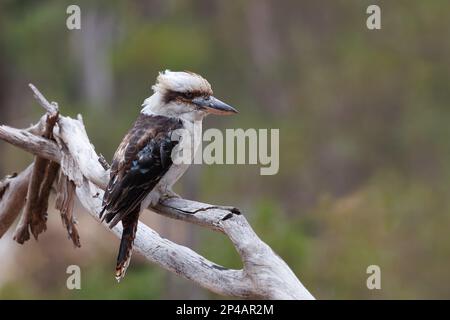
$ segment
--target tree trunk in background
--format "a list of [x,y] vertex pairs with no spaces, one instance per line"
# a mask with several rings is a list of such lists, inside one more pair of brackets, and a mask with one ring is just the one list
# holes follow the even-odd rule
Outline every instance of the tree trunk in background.
[[72,32],[71,44],[73,49],[72,50],[80,66],[81,74],[81,82],[82,96],[86,103],[95,108],[107,109],[111,104],[113,92],[113,77],[109,54],[112,43],[115,30],[115,19],[113,15],[105,13],[99,10],[90,8],[83,10],[81,30]]
[[[276,34],[273,10],[271,7],[273,3],[266,0],[251,0],[246,11],[249,52],[252,58],[253,63],[249,69],[250,76],[253,80],[253,89],[260,105],[264,107],[270,114],[278,114],[288,111],[287,93],[283,89],[283,80],[280,76],[281,50],[280,36]],[[258,76],[255,78],[255,71]]]

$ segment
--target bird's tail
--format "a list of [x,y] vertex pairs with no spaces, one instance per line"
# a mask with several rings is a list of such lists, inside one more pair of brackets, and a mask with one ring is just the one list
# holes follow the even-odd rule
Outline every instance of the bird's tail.
[[116,272],[115,276],[117,281],[120,281],[124,277],[130,262],[133,247],[133,243],[135,238],[138,224],[139,213],[140,211],[138,207],[137,209],[126,216],[122,220],[123,229],[122,236],[120,244],[116,267]]

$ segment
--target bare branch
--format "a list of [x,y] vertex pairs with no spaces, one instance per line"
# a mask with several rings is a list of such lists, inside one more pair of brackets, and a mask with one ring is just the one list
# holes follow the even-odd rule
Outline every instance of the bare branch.
[[[80,183],[79,176],[80,173],[90,181],[102,188],[106,187],[109,178],[109,174],[98,161],[98,156],[89,140],[84,126],[81,120],[76,120],[66,117],[60,117],[58,121],[59,129],[54,133],[59,143],[63,143],[67,150],[66,150],[76,165],[75,169],[71,163],[62,163],[63,171],[68,172],[78,170],[77,177],[74,181],[78,187]],[[95,162],[90,161],[95,158]],[[71,178],[69,173],[69,178]]]
[[[266,244],[257,236],[243,215],[236,208],[211,205],[177,198],[171,198],[163,201],[151,210],[168,217],[192,223],[221,232],[229,237],[242,259],[243,270],[231,270],[215,264],[186,247],[178,245],[161,237],[146,225],[139,223],[134,248],[149,260],[168,270],[193,281],[203,287],[220,294],[244,298],[281,299],[314,299],[283,260]],[[97,219],[102,206],[101,199],[109,178],[108,172],[103,168],[95,151],[88,138],[82,121],[59,116],[58,124],[53,133],[58,145],[48,140],[38,140],[46,151],[37,150],[35,136],[26,135],[20,130],[10,128],[2,131],[0,126],[0,138],[34,154],[56,161],[61,164],[61,170],[74,184],[77,197],[89,213]],[[112,230],[119,238],[121,234],[121,226],[116,226]]]
[[56,143],[43,138],[27,131],[10,127],[4,125],[0,127],[0,139],[10,143],[13,145],[33,154],[59,163],[61,160],[61,151]]
[[34,85],[30,83],[29,86],[33,92],[34,94],[34,96],[41,106],[46,110],[49,115],[53,115],[57,113],[58,111],[58,107],[56,103],[49,103],[47,100],[41,93]]
[[[199,255],[187,247],[181,246],[161,237],[160,235],[142,223],[139,223],[134,248],[150,261],[187,279],[195,281],[200,285],[216,293],[231,296],[250,297],[251,293],[248,288],[248,282],[242,270],[231,270],[215,264]],[[99,221],[98,217],[102,207],[101,202],[103,191],[91,183],[86,180],[80,188],[76,189],[77,195],[82,204],[95,219]],[[120,238],[122,230],[121,226],[118,225],[111,230],[115,234]]]

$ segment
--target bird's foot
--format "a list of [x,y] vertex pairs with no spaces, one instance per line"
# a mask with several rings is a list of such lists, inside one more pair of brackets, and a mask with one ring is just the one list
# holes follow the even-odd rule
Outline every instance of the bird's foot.
[[143,202],[141,205],[145,210],[148,206],[153,207],[157,206],[159,203],[164,201],[165,200],[173,198],[181,198],[181,197],[170,189],[164,189],[162,190],[158,188],[155,188],[147,197]]
[[176,193],[172,190],[171,189],[167,189],[162,193],[161,200],[166,200],[172,198],[181,198],[181,196]]
[[150,193],[144,200],[141,204],[141,210],[147,209],[150,205],[150,207],[155,207],[159,202],[161,198],[161,194],[158,189],[157,191],[156,189],[150,192]]

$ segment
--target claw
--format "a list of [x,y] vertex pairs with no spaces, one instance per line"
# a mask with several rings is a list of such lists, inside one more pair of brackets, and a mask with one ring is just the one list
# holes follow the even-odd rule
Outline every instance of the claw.
[[163,200],[169,199],[172,198],[181,198],[181,196],[176,193],[172,190],[170,189],[166,189],[168,190],[165,190],[161,198]]

